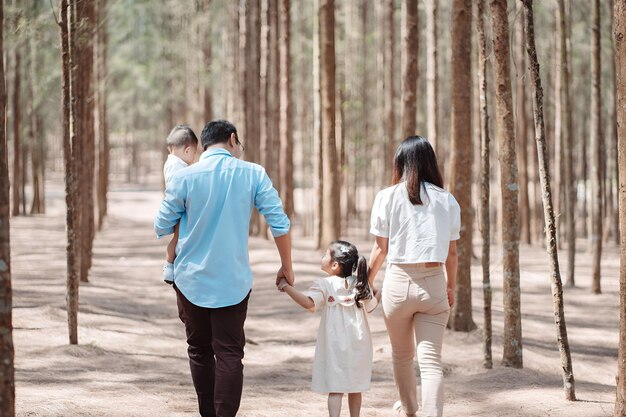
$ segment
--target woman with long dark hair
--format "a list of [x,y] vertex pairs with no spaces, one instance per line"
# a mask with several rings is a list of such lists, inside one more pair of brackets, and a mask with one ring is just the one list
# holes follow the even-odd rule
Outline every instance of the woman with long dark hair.
[[377,194],[372,210],[370,232],[376,237],[370,258],[369,284],[374,289],[374,280],[386,257],[388,263],[382,288],[382,302],[384,317],[392,348],[392,357],[394,376],[400,400],[393,406],[398,416],[415,417],[418,407],[415,374],[413,363],[416,347],[421,376],[422,392],[422,416],[441,416],[443,411],[443,378],[441,355],[444,331],[454,299],[457,265],[456,242],[460,236],[460,207],[452,195],[443,189],[443,183],[434,150],[427,140],[419,136],[412,136],[405,139],[399,146],[395,154],[392,185]]

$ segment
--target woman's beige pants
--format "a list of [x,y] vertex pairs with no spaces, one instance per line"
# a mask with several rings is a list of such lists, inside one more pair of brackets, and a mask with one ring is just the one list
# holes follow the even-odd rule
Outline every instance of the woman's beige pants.
[[417,344],[417,356],[421,375],[422,397],[422,416],[442,417],[443,407],[443,377],[441,354],[444,330],[448,320],[450,308],[447,300],[446,280],[443,266],[428,267],[418,264],[390,264],[387,268],[382,290],[382,302],[385,321],[391,344],[394,376],[401,403],[405,412],[409,414],[416,413],[418,408],[415,371],[413,361]]

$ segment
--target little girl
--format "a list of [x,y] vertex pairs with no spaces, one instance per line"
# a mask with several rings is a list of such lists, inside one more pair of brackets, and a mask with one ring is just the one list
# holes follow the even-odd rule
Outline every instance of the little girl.
[[330,244],[322,260],[321,269],[330,275],[316,281],[308,291],[301,292],[291,286],[283,278],[278,285],[278,289],[285,292],[298,304],[311,311],[323,310],[316,345],[312,379],[312,389],[317,392],[328,393],[328,408],[330,417],[340,417],[343,393],[348,393],[350,417],[359,417],[361,405],[361,392],[369,390],[371,375],[373,354],[371,336],[366,314],[372,311],[377,305],[377,299],[373,296],[368,283],[367,262],[364,257],[359,255],[356,247],[348,242],[338,240]]

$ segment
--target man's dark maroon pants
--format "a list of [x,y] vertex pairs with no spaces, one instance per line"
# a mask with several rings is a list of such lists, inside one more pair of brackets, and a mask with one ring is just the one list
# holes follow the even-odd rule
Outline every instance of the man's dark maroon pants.
[[176,291],[179,316],[185,326],[188,346],[188,352],[191,374],[198,400],[200,415],[204,417],[235,417],[239,408],[242,391],[243,379],[243,366],[242,361],[244,354],[245,336],[243,327],[246,317],[249,294],[238,304],[220,308],[205,308],[193,304],[174,286]]

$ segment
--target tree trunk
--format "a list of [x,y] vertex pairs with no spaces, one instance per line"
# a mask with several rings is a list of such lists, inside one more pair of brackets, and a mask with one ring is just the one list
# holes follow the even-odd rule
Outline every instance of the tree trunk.
[[428,0],[426,4],[427,24],[426,22],[427,42],[427,68],[426,72],[427,84],[427,108],[428,118],[427,122],[428,130],[428,139],[438,153],[440,145],[438,135],[438,89],[437,84],[438,80],[437,49],[437,26],[438,0]]
[[619,214],[620,236],[620,330],[618,356],[617,383],[614,417],[626,417],[626,168],[626,119],[626,1],[619,0],[614,3],[614,31],[615,53],[616,83],[616,101],[618,134],[619,176]]
[[504,317],[503,365],[519,368],[523,367],[522,352],[522,336],[520,296],[519,247],[519,228],[518,185],[515,131],[511,91],[509,28],[507,10],[507,2],[503,0],[491,0],[490,5],[492,18],[496,93],[496,117],[499,142],[502,204],[501,208],[503,215],[502,230],[503,262],[504,281],[503,285]]
[[386,146],[385,145],[384,183],[389,184],[391,181],[391,176],[393,161],[397,139],[395,136],[396,132],[395,107],[395,56],[394,52],[395,38],[394,9],[394,0],[384,0],[384,7],[383,29],[384,43],[383,57],[384,79],[384,135]]
[[528,244],[532,243],[531,239],[530,220],[531,213],[529,201],[528,181],[527,132],[526,94],[525,81],[525,76],[524,41],[523,14],[516,19],[516,34],[515,55],[517,75],[516,80],[516,105],[518,149],[519,176],[520,192],[520,237],[522,242]]
[[452,10],[452,28],[451,47],[452,51],[451,92],[451,180],[450,189],[460,205],[461,213],[461,237],[457,244],[458,258],[458,269],[455,296],[456,301],[453,307],[450,318],[450,328],[459,331],[469,331],[476,328],[472,315],[471,287],[472,231],[474,213],[471,202],[473,150],[472,141],[472,83],[471,70],[468,64],[471,60],[472,7],[470,0],[454,0]]
[[[7,138],[6,131],[6,118],[7,98],[5,80],[4,62],[0,59],[0,191],[0,320],[0,329],[2,330],[0,340],[0,355],[2,359],[0,367],[0,415],[8,417],[15,417],[15,383],[14,360],[14,349],[12,331],[12,297],[10,255],[10,199]],[[0,3],[0,58],[4,53],[3,36],[3,5]]]
[[601,284],[600,280],[602,245],[602,172],[601,168],[603,156],[602,151],[602,138],[601,121],[602,105],[600,72],[601,68],[600,21],[600,0],[594,0],[592,11],[591,70],[591,88],[590,117],[591,157],[592,217],[591,232],[590,236],[593,260],[592,265],[592,293],[601,294]]
[[212,54],[211,45],[212,46],[210,28],[213,21],[211,13],[211,0],[202,0],[201,4],[202,10],[202,15],[205,22],[200,24],[200,31],[201,37],[200,41],[202,52],[202,71],[203,75],[201,79],[203,118],[202,122],[206,123],[212,120],[213,115],[212,104],[212,94],[210,86],[209,76],[211,67]]
[[[611,147],[613,153],[612,158],[613,164],[613,168],[609,174],[610,178],[613,178],[612,186],[615,197],[613,211],[610,216],[609,225],[615,244],[619,246],[620,242],[619,204],[619,195],[617,191],[619,188],[619,169],[618,138],[617,115],[617,91],[616,79],[617,75],[616,62],[616,47],[614,42],[611,49],[611,59],[612,75],[611,79],[613,95],[612,112],[612,117],[611,124],[613,127],[612,139],[613,143]],[[611,14],[611,31],[615,26],[614,14]],[[614,0],[610,0],[610,9],[614,10]]]
[[99,0],[96,4],[98,9],[97,14],[98,27],[96,33],[97,41],[96,68],[97,72],[96,85],[97,135],[98,141],[98,162],[96,190],[98,214],[97,223],[99,231],[102,228],[103,222],[107,214],[108,199],[107,198],[109,179],[110,152],[107,113],[107,90],[106,86],[107,70],[107,49],[108,37],[106,27],[106,16],[107,0]]
[[[566,70],[562,65],[561,56],[566,53],[562,46],[558,36],[556,38],[555,52],[554,95],[554,122],[553,159],[554,163],[549,165],[554,192],[554,205],[557,215],[556,219],[557,241],[558,248],[561,248],[564,235],[562,226],[565,203],[563,196],[563,178],[564,166],[563,159],[564,135],[563,118],[564,114],[563,103],[563,76]],[[557,6],[555,25],[556,30],[559,26],[558,8]]]
[[76,18],[76,33],[72,34],[73,43],[71,48],[75,48],[77,61],[73,69],[75,76],[72,81],[72,88],[76,93],[76,110],[75,114],[76,130],[76,136],[80,142],[77,169],[77,178],[80,188],[78,205],[80,213],[78,217],[79,221],[81,251],[80,262],[80,282],[88,282],[88,274],[91,267],[92,249],[95,230],[94,223],[94,198],[93,191],[95,160],[93,80],[93,57],[94,48],[93,37],[95,26],[95,11],[94,2],[72,1],[75,13],[70,14]]
[[35,34],[30,34],[29,45],[27,50],[29,54],[28,65],[29,80],[28,85],[28,116],[29,136],[31,160],[32,184],[33,196],[31,204],[30,214],[45,214],[45,209],[44,168],[45,150],[45,143],[44,134],[39,128],[41,125],[41,117],[37,100],[39,100],[39,95],[36,89],[38,84],[38,64],[37,59]]
[[78,187],[76,174],[77,170],[77,151],[80,147],[77,142],[75,108],[76,99],[72,92],[70,85],[75,78],[75,73],[73,69],[76,54],[74,42],[75,32],[75,18],[69,23],[70,9],[75,5],[67,0],[62,0],[60,7],[61,59],[62,65],[63,148],[65,171],[66,221],[66,228],[67,244],[66,251],[67,265],[66,296],[66,306],[68,317],[69,344],[78,344],[78,338],[77,318],[79,298],[79,283],[80,243],[77,238],[76,230],[79,226],[78,221]]
[[544,210],[544,215],[546,223],[546,239],[548,252],[550,259],[552,297],[554,309],[555,324],[557,331],[557,342],[560,354],[563,373],[563,381],[566,400],[572,401],[576,399],[573,373],[563,306],[563,296],[556,241],[556,228],[552,200],[552,194],[548,176],[548,168],[543,111],[543,92],[540,77],[540,70],[535,47],[534,22],[532,4],[532,0],[523,0],[525,11],[525,28],[529,65],[534,91],[533,99],[534,111],[535,135],[540,172]]
[[403,49],[405,58],[404,63],[402,85],[402,139],[416,134],[416,100],[418,69],[418,47],[419,43],[418,16],[418,2],[415,0],[404,0],[403,5],[403,9],[405,13],[403,17]]
[[[278,35],[277,16],[277,0],[262,0],[261,5],[260,73],[259,108],[260,115],[259,136],[259,152],[260,162],[273,182],[275,187],[280,190],[278,178],[275,172],[277,168],[275,164],[273,154],[275,150],[272,145],[276,134],[274,130],[275,121],[278,117],[278,113],[273,107],[278,99],[277,85],[279,68],[278,63],[278,46],[277,39]],[[264,219],[260,219],[262,237],[268,238],[267,229],[267,224]]]
[[331,241],[336,240],[340,234],[339,177],[337,170],[337,152],[335,138],[335,10],[335,0],[320,0],[319,14],[320,36],[320,61],[321,72],[320,76],[321,96],[321,132],[323,156],[322,161],[322,181],[323,185],[322,200],[322,219],[320,243],[322,248],[327,247]]
[[319,10],[320,0],[314,0],[314,7],[315,13],[313,27],[313,67],[312,71],[313,81],[313,137],[314,159],[314,182],[316,206],[313,229],[316,249],[321,249],[322,245],[323,203],[323,149],[321,125],[322,125],[321,102],[321,35],[320,31],[321,27]]
[[490,194],[490,145],[487,83],[487,62],[484,9],[484,0],[478,0],[477,7],[477,25],[479,56],[478,71],[480,91],[479,96],[480,104],[481,172],[480,171],[481,183],[480,208],[481,219],[482,255],[481,259],[483,278],[484,316],[483,338],[484,368],[492,369],[492,312],[491,308],[492,292],[490,281],[490,208],[489,202]]
[[281,186],[280,193],[286,214],[292,219],[294,214],[293,187],[293,128],[292,111],[291,88],[291,62],[290,43],[291,29],[290,0],[280,0],[279,9],[280,25],[279,34],[279,67],[281,68],[280,77],[280,126],[279,130],[280,144],[280,180]]
[[562,105],[561,110],[562,136],[563,150],[562,155],[563,159],[564,171],[562,185],[564,189],[564,200],[561,206],[565,219],[562,223],[565,227],[565,236],[567,240],[567,252],[568,266],[566,280],[566,285],[571,286],[575,285],[574,271],[575,269],[575,240],[576,236],[574,219],[575,207],[575,192],[573,176],[573,166],[572,147],[573,149],[570,85],[570,79],[567,49],[567,39],[568,33],[566,25],[564,0],[558,0],[557,15],[559,26],[559,60],[559,64],[561,83],[561,90],[556,92],[555,95],[560,98]]
[[[13,166],[13,187],[12,194],[13,198],[12,215],[17,217],[20,213],[20,205],[24,197],[21,186],[22,182],[22,160],[21,117],[20,88],[21,81],[20,66],[21,57],[19,44],[14,47],[14,67],[13,104],[13,132],[14,148],[13,157],[14,161]],[[17,17],[16,24],[17,26]]]

